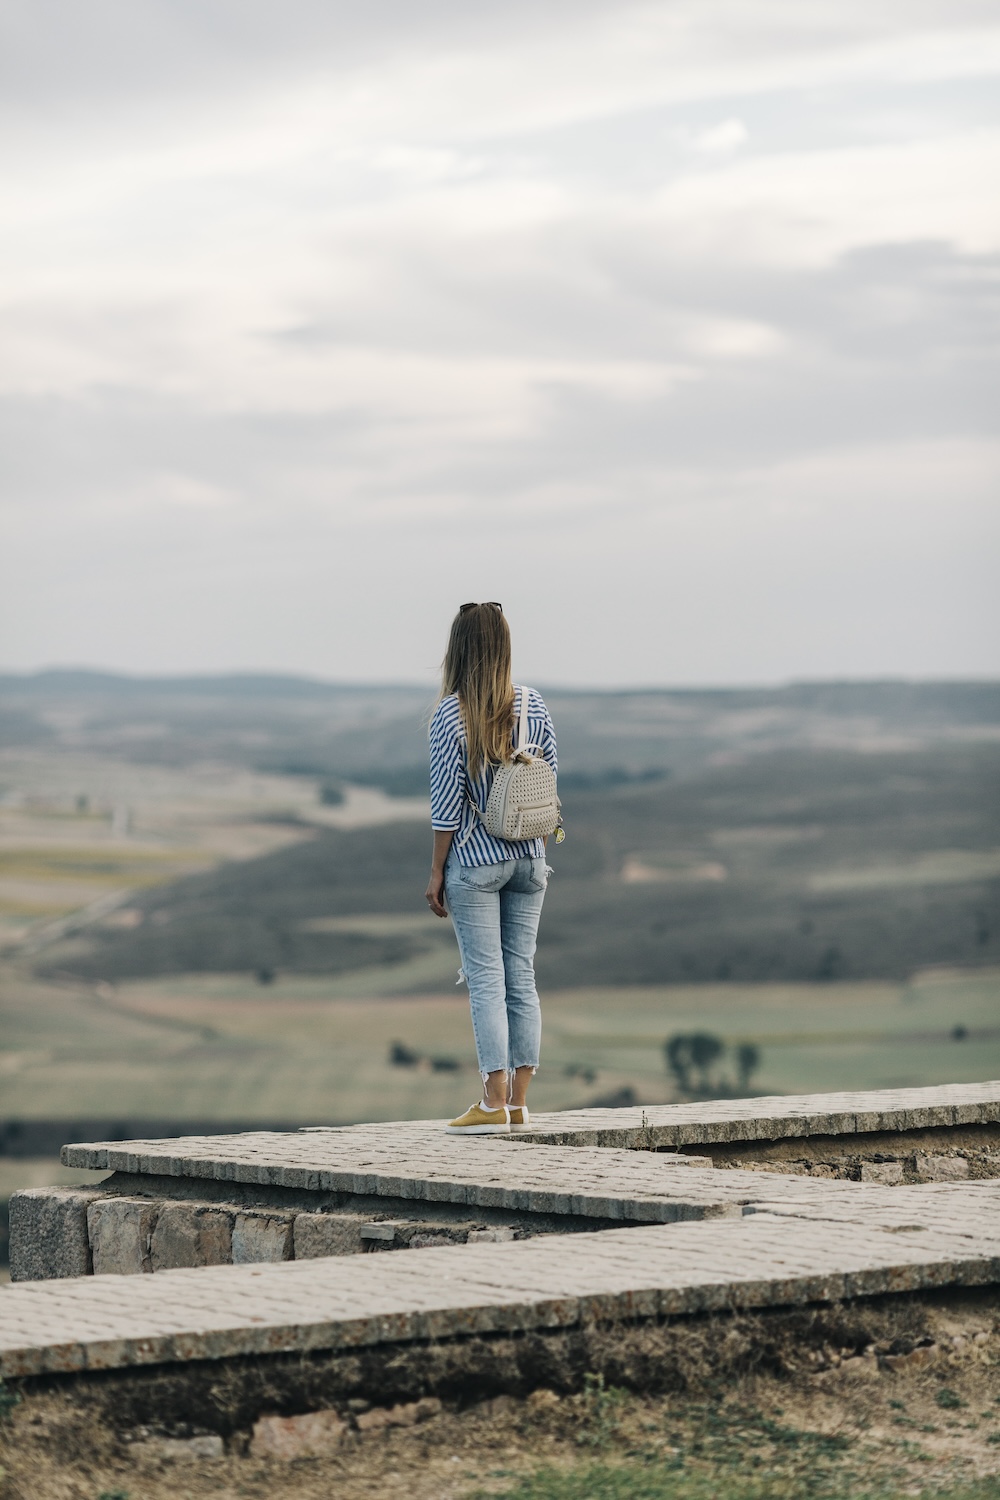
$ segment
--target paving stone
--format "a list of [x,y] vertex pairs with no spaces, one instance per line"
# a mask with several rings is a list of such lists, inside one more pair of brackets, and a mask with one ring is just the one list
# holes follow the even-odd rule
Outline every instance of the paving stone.
[[294,1216],[294,1256],[297,1261],[321,1257],[357,1254],[362,1251],[361,1228],[367,1220],[359,1215],[328,1213],[305,1213]]
[[96,1198],[88,1208],[88,1227],[93,1259],[93,1268],[96,1275],[128,1275],[152,1272],[150,1248],[161,1205],[148,1198],[110,1197]]
[[324,1410],[295,1416],[264,1415],[255,1423],[249,1447],[251,1458],[291,1460],[310,1457],[321,1457],[333,1451],[339,1446],[347,1425],[335,1410]]
[[233,1213],[214,1205],[179,1202],[168,1202],[160,1209],[152,1235],[150,1247],[151,1268],[155,1272],[185,1267],[227,1266],[232,1260]]
[[233,1264],[283,1261],[291,1258],[293,1253],[293,1232],[294,1218],[291,1214],[274,1215],[259,1211],[238,1212],[233,1222],[231,1244],[231,1256]]
[[360,1238],[364,1249],[392,1247],[396,1243],[398,1226],[396,1222],[370,1222],[362,1224],[360,1231]]
[[11,1280],[16,1282],[89,1275],[93,1267],[87,1223],[88,1208],[101,1191],[75,1188],[24,1189],[12,1194],[9,1201],[9,1248]]

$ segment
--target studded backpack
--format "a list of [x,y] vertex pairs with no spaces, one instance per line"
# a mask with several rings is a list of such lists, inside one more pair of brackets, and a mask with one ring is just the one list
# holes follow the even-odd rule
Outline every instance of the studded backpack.
[[491,836],[508,841],[528,840],[554,834],[558,843],[563,835],[555,771],[542,756],[529,753],[541,747],[528,744],[528,688],[521,686],[520,690],[520,710],[513,758],[497,766],[484,814],[470,798],[473,810]]

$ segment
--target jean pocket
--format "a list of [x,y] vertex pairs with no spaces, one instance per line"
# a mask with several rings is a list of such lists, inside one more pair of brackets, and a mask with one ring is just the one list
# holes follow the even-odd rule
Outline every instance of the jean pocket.
[[511,862],[502,862],[481,866],[459,866],[459,882],[472,889],[487,892],[497,892],[509,877],[511,868]]
[[546,889],[550,870],[543,858],[532,858],[530,871],[527,881],[529,890],[536,893]]

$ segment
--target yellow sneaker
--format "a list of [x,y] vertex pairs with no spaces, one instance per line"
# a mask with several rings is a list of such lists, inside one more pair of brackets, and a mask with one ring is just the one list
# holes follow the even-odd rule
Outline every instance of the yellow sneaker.
[[485,1102],[481,1101],[471,1107],[461,1116],[451,1121],[446,1128],[447,1133],[464,1135],[509,1133],[511,1126],[511,1111],[506,1105],[495,1109],[486,1108]]
[[510,1106],[510,1122],[511,1130],[522,1130],[530,1128],[530,1117],[528,1108],[525,1104],[524,1106]]

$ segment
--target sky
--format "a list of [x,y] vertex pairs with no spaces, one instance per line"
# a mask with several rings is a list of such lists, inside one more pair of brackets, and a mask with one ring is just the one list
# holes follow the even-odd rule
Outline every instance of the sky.
[[566,685],[735,684],[838,677],[1000,676],[998,345],[1000,282],[1000,6],[978,0],[458,0],[31,0],[0,0],[0,665],[11,671],[80,663],[137,673],[275,669],[344,680],[427,681],[437,670],[453,610],[467,599],[499,599],[515,632],[515,676]]

